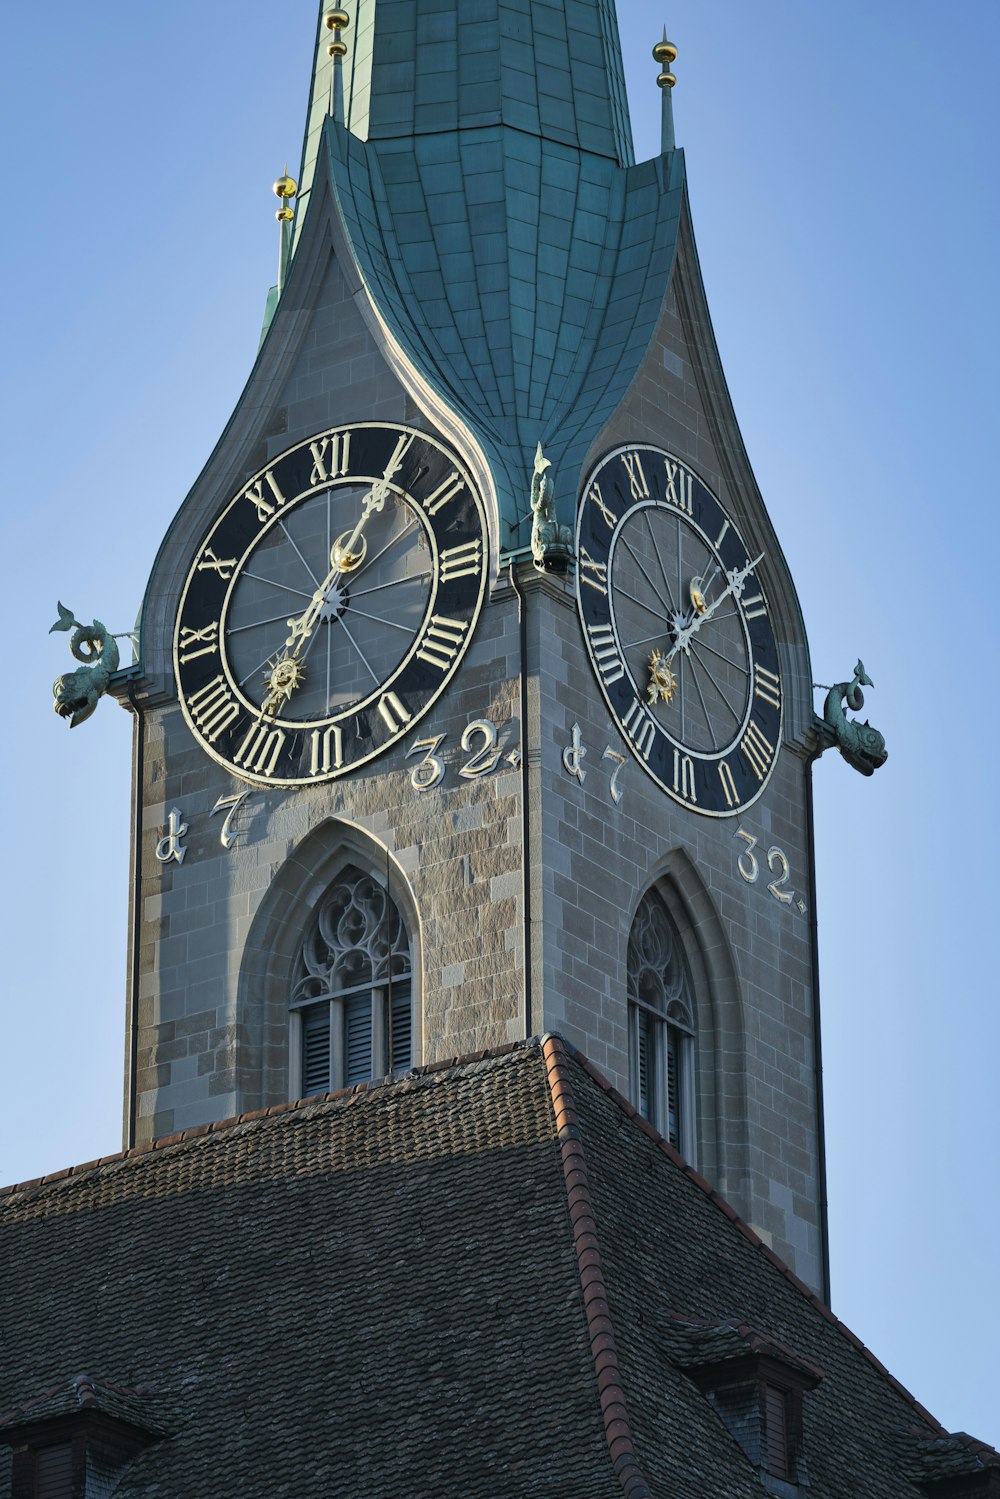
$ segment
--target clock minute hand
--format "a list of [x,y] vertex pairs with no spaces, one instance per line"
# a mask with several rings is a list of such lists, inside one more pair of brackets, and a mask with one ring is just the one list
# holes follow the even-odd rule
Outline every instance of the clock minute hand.
[[[718,597],[705,607],[704,612],[697,616],[694,623],[696,628],[712,617],[718,608],[727,597],[732,594],[739,600],[747,579],[751,573],[763,559],[766,554],[762,553],[753,561],[748,563],[744,568],[726,573],[729,581],[726,587]],[[694,627],[690,633],[696,633]]]
[[726,588],[700,613],[696,613],[687,623],[678,627],[677,639],[664,659],[664,664],[668,664],[681,649],[687,650],[690,640],[698,631],[715,613],[724,600],[732,594],[739,599],[749,575],[763,559],[766,554],[762,553],[754,561],[747,564],[744,568],[727,572],[728,582]]

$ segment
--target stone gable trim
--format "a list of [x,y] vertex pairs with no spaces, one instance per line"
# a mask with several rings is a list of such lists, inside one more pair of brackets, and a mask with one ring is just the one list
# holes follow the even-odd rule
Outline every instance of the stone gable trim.
[[600,1248],[578,1116],[573,1096],[567,1045],[559,1035],[549,1034],[541,1039],[559,1142],[582,1295],[607,1442],[615,1472],[628,1499],[652,1499],[650,1489],[638,1465],[628,1415],[602,1266]]

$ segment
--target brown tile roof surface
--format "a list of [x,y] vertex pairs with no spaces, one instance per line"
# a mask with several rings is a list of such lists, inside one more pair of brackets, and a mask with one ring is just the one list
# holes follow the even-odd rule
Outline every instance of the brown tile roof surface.
[[[209,1128],[1,1193],[0,1413],[13,1411],[86,1367],[96,1385],[144,1392],[177,1415],[173,1435],[142,1452],[115,1493],[122,1499],[263,1499],[325,1492],[442,1499],[643,1499],[735,1499],[762,1493],[759,1476],[671,1352],[679,1316],[744,1328],[823,1371],[825,1378],[804,1400],[805,1443],[813,1499],[914,1496],[914,1442],[944,1435],[864,1349],[570,1047],[552,1037],[496,1055]],[[10,1493],[10,1455],[0,1447],[0,1497]],[[909,1464],[893,1439],[910,1427]]]

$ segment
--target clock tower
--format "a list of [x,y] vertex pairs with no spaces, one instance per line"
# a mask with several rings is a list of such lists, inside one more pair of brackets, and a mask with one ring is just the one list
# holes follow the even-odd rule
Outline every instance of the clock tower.
[[663,105],[662,154],[634,163],[616,19],[608,0],[481,6],[354,0],[346,10],[321,7],[300,175],[278,180],[281,265],[257,359],[231,420],[162,542],[142,604],[139,666],[115,679],[136,717],[136,837],[125,1110],[128,1144],[554,1031],[570,1040],[812,1288],[827,1290],[810,770],[817,746],[807,642],[794,587],[743,448],[712,333],[672,114],[674,45],[655,47]]

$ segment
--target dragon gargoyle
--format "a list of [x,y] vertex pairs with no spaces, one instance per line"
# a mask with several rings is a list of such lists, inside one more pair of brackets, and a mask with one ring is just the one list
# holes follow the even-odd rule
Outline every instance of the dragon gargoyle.
[[570,528],[559,524],[556,519],[554,486],[550,472],[552,465],[550,460],[545,458],[539,441],[536,451],[531,488],[532,531],[531,536],[531,549],[535,567],[543,571],[566,572],[572,555],[572,532]]
[[856,713],[864,706],[863,686],[874,686],[859,658],[851,682],[838,683],[829,689],[825,700],[822,726],[826,731],[824,749],[835,743],[841,754],[850,765],[868,777],[888,759],[884,736],[866,722],[847,718],[843,704]]
[[107,690],[111,676],[119,668],[120,654],[116,641],[101,622],[95,620],[89,625],[82,624],[59,602],[59,617],[49,631],[73,631],[69,644],[73,658],[88,664],[59,676],[53,684],[54,710],[60,716],[69,719],[71,728],[83,722],[93,713],[99,700]]

